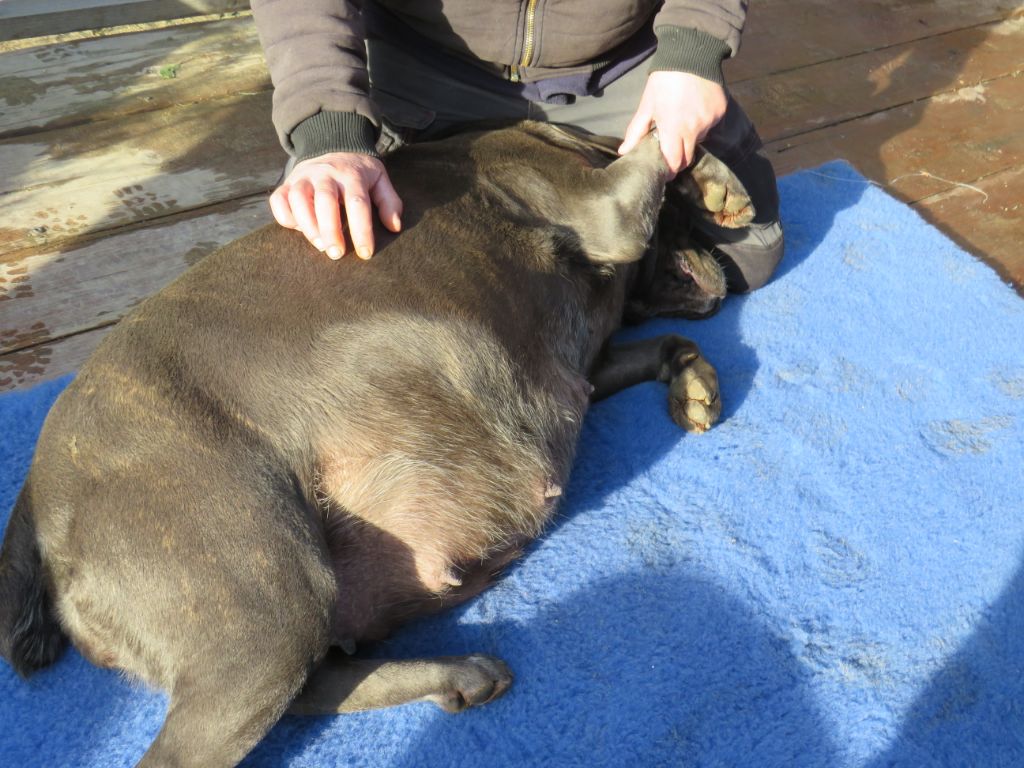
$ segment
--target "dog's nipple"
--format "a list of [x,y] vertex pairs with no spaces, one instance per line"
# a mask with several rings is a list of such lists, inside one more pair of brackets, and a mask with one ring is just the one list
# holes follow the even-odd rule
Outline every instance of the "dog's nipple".
[[561,496],[563,492],[562,486],[549,480],[545,487],[544,496],[546,499],[555,498]]

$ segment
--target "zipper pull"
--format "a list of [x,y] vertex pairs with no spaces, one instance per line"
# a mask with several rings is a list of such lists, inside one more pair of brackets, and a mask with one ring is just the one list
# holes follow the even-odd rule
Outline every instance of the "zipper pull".
[[519,66],[518,64],[513,64],[510,66],[509,77],[509,81],[513,83],[519,83],[521,78]]

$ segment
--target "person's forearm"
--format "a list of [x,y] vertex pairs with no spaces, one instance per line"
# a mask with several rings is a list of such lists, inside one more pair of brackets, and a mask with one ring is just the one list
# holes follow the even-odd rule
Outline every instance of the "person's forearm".
[[360,3],[347,0],[251,0],[251,6],[274,86],[273,121],[282,144],[292,154],[306,157],[330,151],[371,151],[379,119],[368,94],[369,89]]

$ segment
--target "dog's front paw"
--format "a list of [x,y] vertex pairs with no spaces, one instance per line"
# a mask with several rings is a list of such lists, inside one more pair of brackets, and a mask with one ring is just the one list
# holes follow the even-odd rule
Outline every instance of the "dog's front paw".
[[708,430],[718,419],[721,413],[721,405],[717,376],[713,367],[696,351],[688,350],[681,353],[672,366],[673,374],[670,381],[669,402],[671,416],[678,425],[690,432],[702,433]]
[[453,713],[462,711],[470,707],[488,703],[502,696],[512,684],[513,676],[506,664],[498,658],[485,655],[472,655],[450,659],[447,670],[447,677],[440,692],[430,698],[443,709]]

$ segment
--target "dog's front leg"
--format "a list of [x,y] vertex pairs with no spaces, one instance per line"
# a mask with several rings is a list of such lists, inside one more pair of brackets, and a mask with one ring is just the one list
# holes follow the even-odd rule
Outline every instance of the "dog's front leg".
[[677,335],[666,335],[633,343],[608,346],[589,377],[594,389],[591,400],[599,400],[640,382],[654,380],[670,383],[669,405],[672,418],[678,425],[691,432],[704,432],[716,422],[721,412],[717,375],[693,341]]
[[388,707],[416,701],[431,701],[447,711],[456,712],[489,702],[503,695],[512,683],[512,674],[502,661],[490,656],[482,655],[406,660],[376,660],[354,659],[333,649],[311,676],[307,684],[288,710],[290,714],[309,715],[354,712]]

